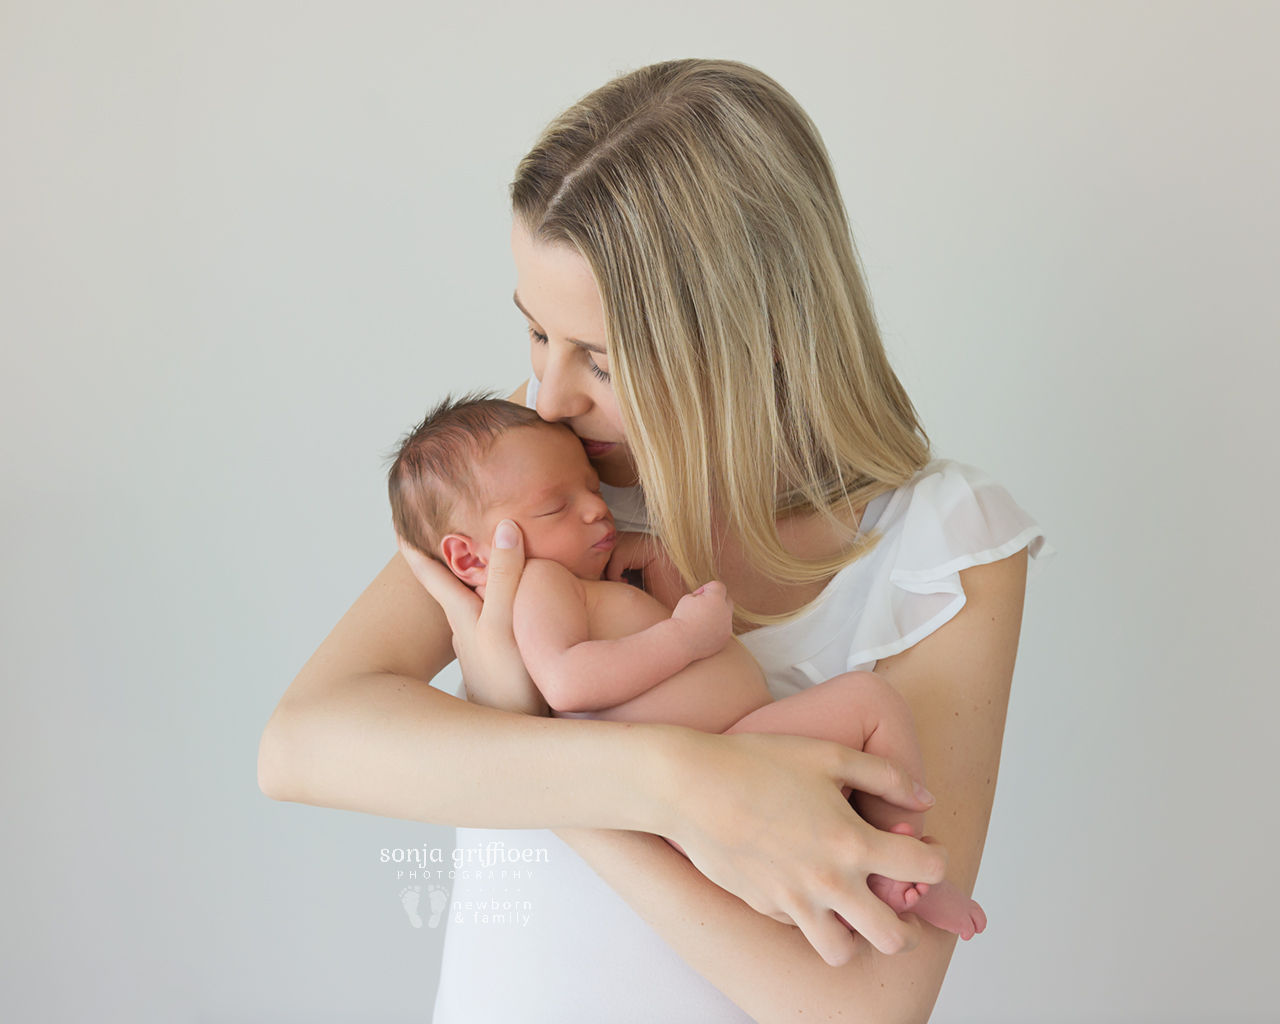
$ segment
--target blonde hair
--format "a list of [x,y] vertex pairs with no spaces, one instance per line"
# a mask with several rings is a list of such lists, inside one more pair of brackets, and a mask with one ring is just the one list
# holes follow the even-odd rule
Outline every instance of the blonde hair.
[[[587,260],[601,293],[614,389],[655,532],[686,580],[700,582],[715,577],[717,548],[712,511],[739,538],[754,568],[776,581],[800,584],[821,581],[866,552],[873,539],[846,526],[842,515],[910,479],[929,459],[928,439],[884,352],[830,161],[816,128],[793,98],[766,74],[738,62],[679,59],[624,74],[579,101],[552,122],[519,166],[511,189],[514,214],[537,242],[570,246]],[[847,545],[833,557],[805,561],[785,551],[776,521],[784,513],[816,513],[843,527]],[[739,616],[753,622],[781,621],[791,616],[762,616],[743,609]]]

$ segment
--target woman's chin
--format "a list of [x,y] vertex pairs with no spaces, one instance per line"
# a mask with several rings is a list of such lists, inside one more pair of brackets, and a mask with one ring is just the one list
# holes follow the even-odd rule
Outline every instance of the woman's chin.
[[635,463],[628,446],[622,443],[617,443],[607,453],[600,457],[592,457],[588,453],[588,459],[603,483],[616,487],[626,487],[638,485],[639,481]]

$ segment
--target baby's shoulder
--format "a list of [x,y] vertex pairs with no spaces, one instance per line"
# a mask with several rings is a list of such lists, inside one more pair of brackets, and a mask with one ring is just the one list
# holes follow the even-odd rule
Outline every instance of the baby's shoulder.
[[573,593],[585,601],[585,589],[581,580],[560,563],[549,559],[531,558],[525,561],[517,596],[527,599],[541,595],[545,597],[554,593]]

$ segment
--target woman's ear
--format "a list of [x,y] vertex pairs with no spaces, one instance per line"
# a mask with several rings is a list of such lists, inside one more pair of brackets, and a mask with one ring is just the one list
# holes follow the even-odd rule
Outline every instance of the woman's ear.
[[443,538],[440,545],[441,555],[445,563],[459,579],[473,588],[483,585],[487,577],[487,565],[478,555],[472,538],[456,534],[450,534]]

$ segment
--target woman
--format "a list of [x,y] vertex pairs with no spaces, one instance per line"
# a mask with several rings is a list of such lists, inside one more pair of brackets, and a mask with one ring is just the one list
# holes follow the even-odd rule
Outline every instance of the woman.
[[[850,669],[875,667],[911,704],[938,812],[928,819],[941,844],[876,832],[839,795],[844,784],[923,811],[934,797],[894,766],[833,744],[789,736],[710,736],[682,728],[550,719],[516,652],[509,616],[524,557],[518,530],[500,525],[482,602],[434,563],[408,552],[394,558],[333,631],[284,696],[262,739],[261,786],[272,797],[460,826],[459,848],[548,848],[548,863],[520,884],[538,888],[537,926],[486,931],[452,912],[436,1021],[774,1021],[814,1013],[872,1021],[924,1020],[931,1013],[955,938],[893,914],[865,888],[869,872],[925,882],[945,876],[971,893],[990,812],[1031,548],[1039,548],[1039,530],[994,483],[958,465],[929,463],[927,440],[881,348],[833,174],[817,132],[791,97],[767,76],[734,62],[677,61],[641,69],[598,89],[555,121],[519,167],[513,191],[517,302],[530,324],[534,376],[511,397],[576,431],[598,470],[620,526],[648,526],[661,540],[683,586],[720,578],[738,608],[743,640],[763,664],[776,697]],[[458,654],[470,701],[459,701],[425,685]],[[492,880],[458,872],[451,906],[494,895]],[[692,859],[684,860],[659,835],[676,839]],[[557,829],[524,834],[470,829]]]

